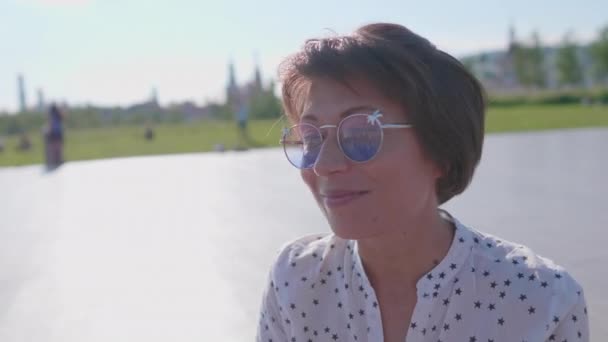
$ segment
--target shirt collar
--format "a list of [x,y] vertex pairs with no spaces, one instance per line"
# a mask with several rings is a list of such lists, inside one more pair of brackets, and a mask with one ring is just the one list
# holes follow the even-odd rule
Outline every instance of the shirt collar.
[[[455,283],[459,281],[456,276],[465,265],[466,259],[470,254],[473,247],[473,235],[471,230],[462,224],[455,218],[450,215],[447,211],[441,210],[444,217],[454,223],[455,230],[451,245],[447,253],[444,257],[435,267],[420,278],[417,283],[417,289],[420,296],[427,297],[435,296],[439,289],[445,287],[450,280]],[[347,251],[352,260],[351,271],[359,277],[365,273],[358,250],[358,245],[356,240],[350,240],[347,245],[349,246]]]
[[420,293],[432,296],[437,292],[439,288],[443,288],[447,283],[451,281],[455,283],[459,281],[457,276],[463,267],[466,267],[465,263],[473,247],[473,234],[467,227],[463,225],[455,218],[448,214],[456,229],[449,250],[442,260],[430,271],[423,276],[417,283],[417,288]]

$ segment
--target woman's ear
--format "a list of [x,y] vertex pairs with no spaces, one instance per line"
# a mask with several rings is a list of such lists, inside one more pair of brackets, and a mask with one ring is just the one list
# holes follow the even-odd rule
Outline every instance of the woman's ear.
[[433,177],[437,180],[441,179],[443,177],[448,174],[450,169],[450,165],[446,163],[442,165],[436,162],[432,164],[434,165],[433,169]]

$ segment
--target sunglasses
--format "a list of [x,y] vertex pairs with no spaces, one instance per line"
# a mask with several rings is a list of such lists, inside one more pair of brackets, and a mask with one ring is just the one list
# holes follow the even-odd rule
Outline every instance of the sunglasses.
[[412,124],[382,124],[380,120],[381,112],[377,110],[371,114],[352,114],[341,120],[338,125],[324,125],[319,127],[306,123],[301,123],[284,129],[280,142],[283,146],[288,161],[298,169],[309,169],[313,168],[319,156],[325,138],[320,129],[329,128],[337,128],[337,139],[341,152],[350,160],[357,163],[362,163],[370,161],[377,155],[381,148],[384,136],[384,129],[411,128]]

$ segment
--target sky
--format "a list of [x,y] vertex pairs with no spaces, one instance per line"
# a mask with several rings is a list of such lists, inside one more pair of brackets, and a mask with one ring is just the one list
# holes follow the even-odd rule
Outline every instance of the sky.
[[187,0],[0,0],[0,112],[18,109],[17,74],[24,74],[28,105],[35,106],[37,89],[42,89],[47,100],[65,101],[72,105],[92,104],[105,106],[126,105],[146,101],[155,87],[162,105],[189,100],[202,105],[209,100],[222,102],[228,75],[228,62],[234,62],[238,83],[246,82],[252,78],[255,64],[259,64],[265,82],[276,78],[277,66],[284,57],[297,50],[307,38],[349,33],[364,24],[381,21],[398,23],[427,38],[439,48],[458,57],[486,50],[502,49],[507,45],[509,26],[514,25],[518,38],[527,39],[535,29],[546,44],[557,44],[566,32],[572,32],[578,41],[587,42],[594,38],[600,28],[608,24],[608,3],[604,0],[554,1],[503,0],[421,1],[393,0],[358,1],[309,0],[305,1]]

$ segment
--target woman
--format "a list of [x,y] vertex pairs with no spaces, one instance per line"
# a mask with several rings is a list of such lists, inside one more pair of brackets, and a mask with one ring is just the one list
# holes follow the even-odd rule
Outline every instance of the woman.
[[49,167],[55,167],[63,163],[63,151],[64,133],[63,122],[64,116],[62,112],[56,104],[52,104],[49,109],[47,126],[45,130],[45,134],[46,150],[45,154],[46,164]]
[[466,190],[482,153],[485,108],[482,88],[476,79],[455,59],[404,27],[392,24],[372,24],[361,28],[349,36],[308,40],[301,51],[286,59],[281,68],[284,108],[294,127],[284,130],[282,140],[288,161],[298,168],[328,221],[333,233],[300,238],[282,248],[272,269],[263,300],[257,341],[585,341],[589,340],[586,305],[581,287],[564,269],[524,247],[469,228],[437,206]]

